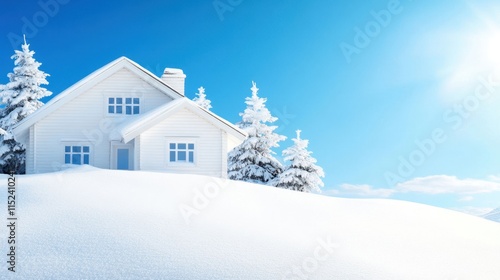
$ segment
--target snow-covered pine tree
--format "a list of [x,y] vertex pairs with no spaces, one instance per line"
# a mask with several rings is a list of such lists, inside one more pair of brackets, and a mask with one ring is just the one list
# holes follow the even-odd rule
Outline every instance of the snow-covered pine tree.
[[39,100],[53,93],[40,86],[48,84],[46,77],[50,76],[39,69],[41,63],[37,62],[33,57],[35,52],[30,50],[28,45],[25,40],[21,51],[17,50],[13,56],[15,67],[13,73],[8,73],[9,83],[0,87],[0,100],[2,104],[2,109],[0,113],[0,127],[3,131],[0,134],[0,167],[3,173],[15,172],[20,173],[24,173],[25,152],[23,146],[15,140],[11,132],[13,126],[41,107],[44,104]]
[[252,82],[252,96],[246,98],[247,107],[241,115],[242,121],[238,124],[240,128],[247,132],[248,136],[246,140],[241,144],[233,149],[228,156],[228,176],[230,179],[270,185],[274,184],[274,180],[282,171],[282,164],[273,156],[274,152],[271,149],[278,146],[279,142],[287,138],[274,132],[277,126],[268,126],[267,123],[273,123],[278,119],[272,116],[270,112],[265,106],[266,98],[262,98],[258,96],[258,89],[255,82]]
[[0,171],[5,174],[9,174],[13,173],[20,174],[25,174],[25,150],[24,146],[16,141],[11,133],[1,129],[0,134]]
[[285,168],[285,169],[278,177],[276,186],[287,189],[304,192],[311,192],[313,191],[320,192],[320,187],[325,186],[320,178],[324,177],[324,172],[322,168],[316,165],[316,159],[311,156],[311,152],[307,150],[308,144],[308,140],[302,139],[300,137],[301,130],[296,130],[297,138],[292,139],[295,144],[283,151],[284,160],[290,163]]
[[196,97],[192,100],[201,107],[207,110],[209,110],[212,108],[210,100],[206,98],[205,89],[204,87],[199,87],[198,90],[197,97]]

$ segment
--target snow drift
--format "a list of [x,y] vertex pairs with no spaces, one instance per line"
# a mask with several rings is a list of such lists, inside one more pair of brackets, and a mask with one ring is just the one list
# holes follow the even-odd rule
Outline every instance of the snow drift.
[[[101,170],[89,167],[82,167],[57,173],[17,177],[17,262],[15,275],[7,270],[5,246],[2,246],[0,278],[5,279],[358,279],[441,279],[500,279],[500,224],[457,212],[401,201],[340,199],[200,176],[141,172]],[[0,189],[1,209],[6,209],[6,181]],[[3,225],[0,232],[2,239],[7,236],[7,228]]]

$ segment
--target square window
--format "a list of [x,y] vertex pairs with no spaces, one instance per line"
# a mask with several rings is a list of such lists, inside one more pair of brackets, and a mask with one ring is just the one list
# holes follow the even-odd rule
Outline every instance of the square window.
[[116,98],[116,104],[123,104],[123,98]]
[[81,164],[81,154],[73,154],[72,157],[72,164]]
[[80,153],[81,151],[81,146],[72,146],[72,152]]
[[115,99],[113,98],[109,98],[108,100],[108,104],[114,104]]
[[89,153],[90,151],[90,150],[89,146],[83,146],[83,152],[85,153]]
[[115,107],[113,106],[108,106],[108,113],[112,113],[111,114],[115,113],[115,109],[114,111]]
[[132,98],[126,98],[125,101],[126,104],[132,104]]
[[175,162],[176,160],[175,151],[171,151],[170,154],[170,162]]
[[178,148],[179,149],[186,149],[186,144],[184,143],[179,143],[177,144]]
[[139,106],[134,106],[133,109],[133,114],[139,114]]
[[193,143],[189,143],[188,145],[188,149],[190,150],[194,150],[194,144]]
[[176,144],[174,143],[170,143],[169,145],[170,149],[176,149]]
[[133,104],[139,104],[139,98],[134,98],[133,100]]
[[70,164],[71,162],[70,154],[65,154],[65,164]]
[[127,115],[131,115],[132,114],[132,110],[131,106],[126,106],[126,113]]
[[71,152],[71,146],[65,146],[65,152],[67,153]]
[[122,114],[123,113],[122,108],[121,106],[117,106],[116,109],[116,113],[118,114]]
[[178,161],[186,161],[186,152],[184,151],[179,151],[178,154]]

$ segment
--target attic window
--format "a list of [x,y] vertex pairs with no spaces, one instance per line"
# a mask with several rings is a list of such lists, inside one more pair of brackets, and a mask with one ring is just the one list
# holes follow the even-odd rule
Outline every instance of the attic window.
[[121,97],[111,97],[109,98],[108,99],[108,114],[115,114],[136,115],[140,113],[140,99],[138,98],[126,97],[125,98]]

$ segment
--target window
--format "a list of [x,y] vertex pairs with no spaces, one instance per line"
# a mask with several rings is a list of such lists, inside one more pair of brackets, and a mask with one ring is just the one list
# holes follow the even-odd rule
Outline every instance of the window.
[[108,113],[111,114],[117,114],[136,115],[140,113],[140,99],[138,98],[134,98],[128,97],[124,98],[120,97],[111,97],[109,98],[108,99]]
[[74,164],[79,165],[86,164],[90,164],[90,146],[65,146],[65,164]]
[[193,143],[169,143],[169,162],[174,163],[194,163],[195,157],[195,144]]

